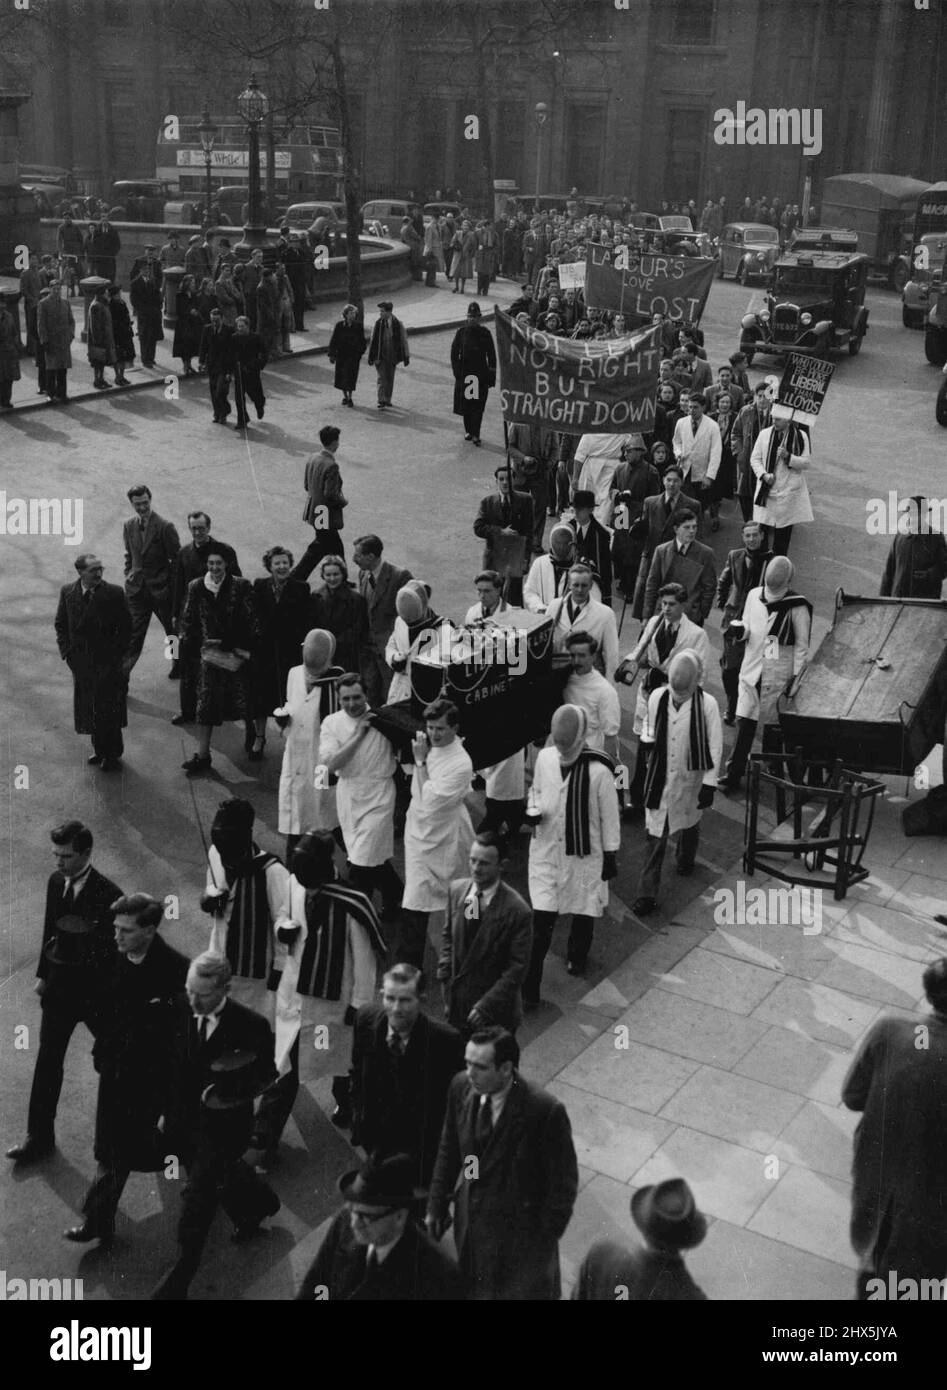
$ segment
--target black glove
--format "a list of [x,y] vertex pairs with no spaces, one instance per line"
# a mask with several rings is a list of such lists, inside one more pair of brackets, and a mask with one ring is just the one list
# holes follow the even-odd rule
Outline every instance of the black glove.
[[211,915],[224,914],[229,898],[229,892],[225,891],[221,893],[211,892],[203,892],[200,899],[200,905],[203,911]]
[[613,851],[605,851],[603,854],[603,861],[601,875],[601,881],[607,882],[617,876],[618,871],[617,860],[617,852]]
[[705,784],[701,786],[698,796],[697,807],[701,810],[709,808],[712,804],[714,799],[715,787]]

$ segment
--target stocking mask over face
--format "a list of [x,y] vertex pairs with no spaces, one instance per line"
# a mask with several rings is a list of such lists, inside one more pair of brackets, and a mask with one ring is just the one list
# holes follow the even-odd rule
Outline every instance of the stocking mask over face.
[[427,613],[429,605],[426,586],[420,581],[411,580],[400,589],[396,596],[396,609],[398,614],[409,626],[422,620]]
[[335,637],[328,631],[320,629],[312,629],[306,635],[303,646],[303,663],[310,676],[320,676],[332,663],[336,645]]
[[794,567],[791,561],[784,556],[775,556],[767,565],[764,578],[764,598],[768,603],[784,597],[791,584],[794,574]]
[[558,751],[561,764],[568,765],[575,761],[585,744],[588,722],[586,711],[579,706],[567,704],[558,709],[552,717],[551,732],[554,745]]
[[309,889],[316,889],[335,878],[334,861],[335,840],[329,832],[311,832],[303,836],[293,854],[290,867],[293,875],[302,887]]
[[668,680],[673,696],[679,701],[683,701],[692,696],[700,681],[702,674],[702,664],[696,654],[691,649],[685,649],[676,655],[671,661],[668,672]]
[[563,562],[570,560],[574,541],[574,534],[571,528],[565,525],[557,525],[552,528],[550,539],[550,553],[553,560]]
[[220,804],[211,829],[211,840],[226,868],[236,868],[251,858],[253,846],[252,835],[255,813],[251,803],[235,798]]

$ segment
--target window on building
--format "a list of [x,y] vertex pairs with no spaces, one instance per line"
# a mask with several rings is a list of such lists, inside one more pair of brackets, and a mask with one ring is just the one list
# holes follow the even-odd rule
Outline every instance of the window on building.
[[130,20],[129,6],[126,0],[104,0],[104,21],[107,26],[113,28],[121,28],[128,27]]
[[525,126],[527,119],[525,102],[517,100],[502,100],[498,103],[496,125],[494,133],[494,165],[496,178],[515,180],[522,191],[527,174],[523,163]]
[[602,158],[605,142],[606,109],[604,104],[590,104],[568,103],[566,117],[566,143],[565,192],[575,186],[580,193],[595,194],[600,192]]
[[706,142],[707,116],[702,108],[679,108],[668,111],[668,137],[665,191],[664,196],[668,201],[679,202],[698,198],[700,194],[703,156]]
[[676,0],[671,9],[672,26],[671,33],[671,41],[676,44],[685,45],[699,45],[711,43],[713,38],[715,0]]

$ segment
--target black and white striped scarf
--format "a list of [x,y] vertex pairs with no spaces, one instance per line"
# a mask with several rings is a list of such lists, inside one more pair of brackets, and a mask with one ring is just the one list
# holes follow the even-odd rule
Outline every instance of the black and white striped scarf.
[[332,882],[306,892],[305,904],[307,933],[299,966],[297,993],[330,1001],[341,998],[347,940],[347,920],[350,916],[361,924],[368,933],[374,950],[381,959],[385,958],[387,951],[374,907],[364,893],[340,882]]
[[[655,811],[659,808],[667,777],[668,702],[671,697],[670,688],[663,690],[658,702],[655,726],[655,739],[649,759],[644,792],[646,807]],[[713,766],[704,712],[702,687],[697,686],[691,697],[688,769],[694,771],[707,771]]]
[[589,805],[591,779],[590,767],[593,762],[601,763],[614,773],[614,762],[602,752],[584,747],[577,759],[569,768],[566,808],[566,855],[585,858],[591,851],[591,839]]
[[234,975],[243,979],[267,979],[272,963],[273,926],[267,889],[267,870],[272,864],[280,862],[277,855],[256,850],[247,873],[241,873],[231,886],[232,908],[227,928],[226,955]]
[[809,612],[810,624],[813,611],[812,604],[801,595],[790,589],[781,599],[770,601],[765,600],[765,589],[762,594],[763,601],[770,617],[775,620],[770,623],[768,631],[770,636],[775,636],[781,645],[795,645],[795,630],[792,617],[792,609],[804,606]]
[[[804,449],[804,443],[808,438],[808,433],[800,425],[790,422],[784,436],[773,427],[768,443],[764,468],[765,473],[775,475],[777,468],[777,454],[780,447],[785,447],[791,455],[800,455]],[[765,483],[761,477],[753,500],[756,506],[765,507],[772,485]]]

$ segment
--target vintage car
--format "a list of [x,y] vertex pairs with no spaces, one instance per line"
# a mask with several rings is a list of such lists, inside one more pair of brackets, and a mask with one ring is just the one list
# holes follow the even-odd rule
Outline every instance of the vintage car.
[[937,396],[935,410],[935,416],[938,424],[942,426],[947,426],[947,364],[945,364],[942,374],[943,378]]
[[747,284],[751,278],[768,280],[774,263],[778,259],[780,251],[778,229],[765,224],[739,222],[726,225],[722,231],[719,243],[719,256],[718,277],[722,279],[731,274],[738,283]]
[[114,220],[159,223],[163,220],[165,203],[181,196],[176,186],[169,182],[157,179],[119,180],[112,183],[110,193],[110,215]]
[[869,260],[864,254],[814,252],[785,254],[775,262],[772,284],[766,296],[765,309],[743,316],[739,349],[752,361],[755,355],[781,356],[788,352],[806,353],[828,359],[832,353],[846,347],[851,355],[857,354],[868,329],[868,311],[864,303]]
[[932,285],[933,300],[926,316],[925,329],[925,354],[929,362],[937,366],[943,366],[947,361],[947,288],[939,272]]
[[930,233],[923,235],[914,251],[914,269],[902,292],[902,322],[905,327],[919,329],[924,328],[934,301],[939,294],[947,250],[947,237],[942,233]]
[[287,209],[284,221],[292,229],[307,231],[318,218],[323,217],[333,227],[346,223],[346,209],[343,202],[311,201],[291,204]]
[[[711,258],[715,255],[716,249],[714,242],[706,233],[694,231],[691,219],[685,215],[661,215],[638,211],[628,217],[628,224],[635,228],[645,249],[665,251],[670,254],[688,254]],[[682,252],[680,248],[683,242],[689,243],[693,250]]]

